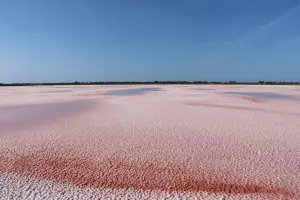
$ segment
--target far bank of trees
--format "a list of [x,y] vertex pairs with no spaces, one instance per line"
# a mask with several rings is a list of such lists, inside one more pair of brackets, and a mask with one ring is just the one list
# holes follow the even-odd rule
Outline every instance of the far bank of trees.
[[164,84],[203,84],[234,85],[300,85],[300,82],[276,82],[268,81],[248,82],[227,81],[226,82],[210,81],[121,81],[95,82],[80,82],[77,81],[73,82],[66,82],[46,83],[0,83],[0,86],[43,86],[68,85],[135,85]]

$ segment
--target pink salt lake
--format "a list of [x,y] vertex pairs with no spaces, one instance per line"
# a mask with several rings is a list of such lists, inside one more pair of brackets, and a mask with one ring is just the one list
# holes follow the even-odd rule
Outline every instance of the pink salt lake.
[[[300,112],[299,91],[297,87],[285,86],[238,86],[192,85],[164,85],[162,86],[114,86],[52,87],[32,87],[0,88],[0,199],[105,199],[109,198],[128,199],[287,199],[300,199]],[[276,98],[272,96],[252,96],[256,93],[263,94],[282,94],[285,98]]]

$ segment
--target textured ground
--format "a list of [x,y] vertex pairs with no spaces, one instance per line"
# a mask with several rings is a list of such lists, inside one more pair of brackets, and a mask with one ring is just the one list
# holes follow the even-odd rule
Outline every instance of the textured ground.
[[226,200],[245,199],[300,199],[300,101],[289,100],[263,99],[231,94],[227,92],[272,92],[300,96],[299,88],[286,86],[229,86],[166,85],[162,86],[148,86],[162,89],[134,95],[105,95],[106,91],[144,87],[142,86],[88,86],[44,87],[0,87],[0,199],[208,199]]

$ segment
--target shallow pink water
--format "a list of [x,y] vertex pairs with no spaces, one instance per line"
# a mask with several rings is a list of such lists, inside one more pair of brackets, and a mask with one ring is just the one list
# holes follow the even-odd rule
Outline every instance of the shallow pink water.
[[78,100],[76,101],[54,103],[38,104],[24,105],[12,106],[0,108],[0,135],[10,131],[17,130],[30,125],[38,125],[51,123],[60,118],[70,116],[88,108],[94,104],[90,101]]

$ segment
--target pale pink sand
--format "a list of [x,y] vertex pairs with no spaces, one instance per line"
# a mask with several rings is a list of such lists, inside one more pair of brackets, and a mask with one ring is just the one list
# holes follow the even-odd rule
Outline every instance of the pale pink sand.
[[[300,102],[278,100],[258,101],[235,95],[224,94],[224,92],[239,91],[273,91],[289,94],[297,94],[295,87],[241,86],[234,88],[227,86],[158,86],[165,90],[134,96],[105,96],[100,94],[115,88],[87,87],[78,94],[78,90],[59,95],[59,102],[87,98],[97,102],[92,108],[45,125],[37,125],[16,130],[2,136],[0,142],[0,198],[5,199],[69,199],[111,198],[130,199],[287,199],[300,199]],[[46,95],[50,100],[35,98],[33,94],[26,103],[40,103],[48,101],[58,101],[51,93]],[[20,90],[9,93],[12,100]],[[207,90],[190,90],[197,87]],[[38,88],[38,90],[47,90],[50,88]],[[127,86],[134,88],[142,86]],[[23,103],[15,101],[17,105]]]

